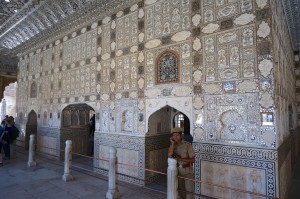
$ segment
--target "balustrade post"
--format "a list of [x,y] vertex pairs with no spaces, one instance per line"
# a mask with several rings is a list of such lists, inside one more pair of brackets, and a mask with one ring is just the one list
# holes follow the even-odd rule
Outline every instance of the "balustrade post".
[[62,177],[63,181],[65,181],[65,182],[73,180],[75,178],[73,178],[71,169],[70,169],[72,165],[72,142],[71,140],[67,140],[66,143],[65,152],[64,169],[64,175]]
[[28,167],[36,166],[35,155],[35,135],[33,134],[30,135],[29,148],[29,153],[28,164],[27,162]]
[[177,199],[178,195],[178,189],[177,191],[178,185],[178,180],[177,175],[178,171],[177,164],[177,160],[172,158],[168,158],[168,162],[167,177],[167,199]]
[[117,164],[116,149],[113,147],[111,147],[109,151],[109,167],[108,186],[108,190],[106,194],[106,199],[116,199],[120,198],[120,194],[118,190],[118,188],[116,184],[117,178]]

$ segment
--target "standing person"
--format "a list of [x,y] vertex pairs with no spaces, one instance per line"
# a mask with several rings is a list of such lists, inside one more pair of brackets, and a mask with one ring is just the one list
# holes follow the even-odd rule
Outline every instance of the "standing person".
[[2,157],[3,159],[2,154],[2,139],[4,135],[3,131],[4,133],[5,124],[4,119],[1,123],[0,130],[0,166],[3,166],[3,162]]
[[171,144],[168,151],[168,155],[169,157],[177,159],[178,163],[178,176],[191,179],[192,180],[187,180],[180,178],[178,180],[178,188],[183,191],[179,191],[179,196],[180,194],[181,199],[193,199],[194,197],[193,193],[194,191],[194,181],[193,164],[195,161],[195,154],[194,152],[191,144],[182,140],[182,135],[183,129],[181,128],[173,128],[171,132],[172,133],[172,137],[170,139]]
[[95,127],[95,114],[93,114],[93,115],[89,121],[90,127],[90,136],[94,137]]
[[19,133],[20,133],[19,129],[16,127],[15,123],[14,118],[13,116],[9,116],[9,117],[11,121],[12,129],[11,134],[12,132],[11,136],[10,151],[11,155],[10,153],[11,157],[10,155],[11,158],[16,158],[16,140],[18,136],[19,138]]
[[93,114],[93,115],[89,121],[90,129],[90,141],[89,139],[90,145],[90,151],[89,153],[92,157],[94,153],[94,140],[95,124],[95,114]]
[[5,127],[4,131],[5,135],[4,135],[3,139],[5,142],[3,143],[3,147],[5,155],[4,160],[9,160],[10,158],[10,145],[13,140],[13,128],[12,126],[13,122],[9,116],[6,120],[5,118]]
[[10,116],[9,119],[11,120],[12,132],[12,141],[15,141],[17,137],[19,137],[20,130],[19,132],[19,130],[16,126],[14,119],[14,117]]

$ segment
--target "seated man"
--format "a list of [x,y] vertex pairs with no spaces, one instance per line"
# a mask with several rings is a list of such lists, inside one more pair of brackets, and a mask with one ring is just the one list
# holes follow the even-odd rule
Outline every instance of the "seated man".
[[194,191],[194,183],[193,164],[195,161],[195,154],[194,152],[191,144],[182,140],[182,133],[183,129],[179,128],[173,128],[171,132],[172,133],[172,137],[170,139],[171,144],[168,151],[168,156],[177,159],[178,163],[178,176],[181,176],[185,178],[190,178],[191,180],[186,179],[178,178],[178,182],[179,194],[181,198],[182,199],[193,199],[194,197],[193,193]]

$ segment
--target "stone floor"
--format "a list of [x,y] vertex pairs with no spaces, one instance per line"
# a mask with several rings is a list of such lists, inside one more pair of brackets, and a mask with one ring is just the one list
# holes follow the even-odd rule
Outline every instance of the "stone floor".
[[294,170],[293,177],[290,189],[288,189],[288,193],[289,193],[287,198],[290,199],[299,199],[300,197],[300,157],[298,157],[298,161],[296,161],[295,172]]
[[[89,171],[92,161],[82,159],[78,157],[73,157],[73,163],[79,165],[73,168],[74,181],[66,182],[62,181],[63,169],[63,163],[60,161],[38,156],[37,161],[38,165],[30,168],[27,167],[27,153],[18,153],[16,159],[10,160],[5,162],[3,167],[0,167],[0,198],[15,199],[86,199],[105,199],[108,185],[107,178],[104,176],[98,175],[93,172]],[[122,182],[118,182],[118,187],[121,194],[121,199],[166,199],[166,194],[154,190],[166,191],[166,178],[163,182],[155,185],[149,186],[150,188],[141,187]],[[300,157],[296,164],[295,170],[291,187],[288,191],[288,199],[298,199],[300,195]]]
[[[83,172],[78,169],[73,170],[74,181],[68,182],[62,181],[63,167],[60,161],[54,160],[49,160],[48,158],[38,157],[37,160],[38,165],[30,168],[27,167],[27,155],[18,153],[16,159],[5,162],[3,167],[0,167],[0,198],[15,199],[86,199],[104,199],[107,191],[108,183],[106,177],[95,175],[87,172]],[[118,182],[118,187],[123,199],[162,199],[166,198],[166,195],[152,190],[122,182]]]

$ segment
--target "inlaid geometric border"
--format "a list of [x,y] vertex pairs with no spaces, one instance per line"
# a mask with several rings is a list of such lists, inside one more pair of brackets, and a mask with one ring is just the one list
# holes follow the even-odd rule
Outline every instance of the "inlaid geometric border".
[[193,146],[196,154],[197,153],[215,155],[229,156],[231,157],[244,158],[257,160],[268,161],[274,161],[274,162],[278,160],[278,154],[276,150],[258,148],[235,146],[217,144],[205,143],[194,143]]

